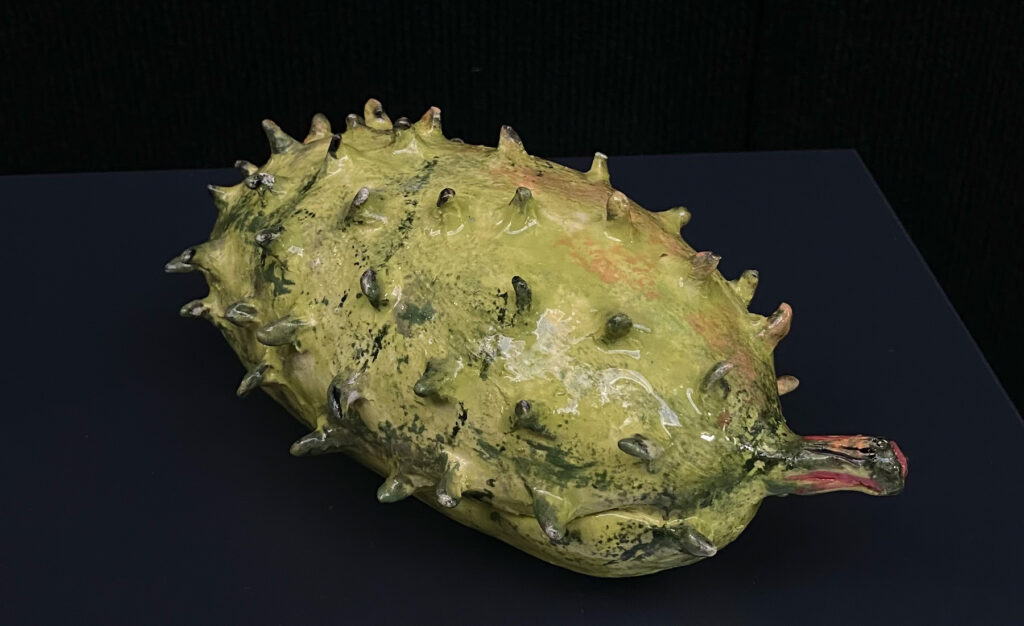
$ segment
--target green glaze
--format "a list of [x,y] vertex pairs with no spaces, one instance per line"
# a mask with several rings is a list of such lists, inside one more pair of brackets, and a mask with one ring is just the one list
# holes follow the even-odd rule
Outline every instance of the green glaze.
[[452,518],[562,567],[597,576],[638,576],[708,558],[739,536],[766,495],[851,489],[882,495],[902,490],[906,461],[893,443],[872,437],[803,438],[786,428],[778,396],[796,387],[794,377],[776,378],[771,353],[789,328],[792,312],[786,303],[768,318],[747,311],[758,277],[752,270],[729,282],[717,271],[718,255],[693,250],[679,235],[691,216],[684,208],[651,214],[611,186],[604,154],[584,173],[529,155],[513,129],[503,126],[496,149],[444,138],[438,109],[432,108],[415,124],[390,119],[376,100],[369,100],[362,116],[348,116],[345,133],[332,135],[327,119],[317,114],[306,140],[299,142],[265,120],[272,156],[261,166],[239,162],[247,177],[235,187],[210,187],[219,214],[208,242],[190,248],[167,264],[167,272],[202,271],[210,286],[209,296],[184,306],[182,316],[209,319],[219,328],[247,369],[239,396],[259,386],[312,430],[290,448],[293,454],[344,452],[385,477],[376,497],[383,503],[415,496]]

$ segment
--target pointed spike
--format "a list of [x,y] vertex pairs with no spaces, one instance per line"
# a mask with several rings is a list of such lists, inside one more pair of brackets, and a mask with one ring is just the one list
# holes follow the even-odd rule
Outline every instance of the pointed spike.
[[713,366],[705,376],[701,383],[700,389],[705,392],[712,388],[712,386],[723,380],[725,376],[729,373],[734,366],[730,361],[720,361]]
[[165,272],[170,273],[186,273],[195,271],[198,268],[193,263],[196,252],[196,247],[189,247],[172,260],[165,264]]
[[609,197],[606,204],[606,219],[610,221],[615,221],[628,219],[630,209],[629,200],[626,195],[618,191],[614,191]]
[[370,304],[376,309],[380,308],[382,301],[382,292],[377,277],[376,272],[372,269],[368,269],[361,275],[360,282],[360,288],[362,292],[366,297]]
[[516,307],[518,312],[528,312],[532,306],[532,291],[527,282],[517,275],[512,278],[511,282],[516,299]]
[[525,148],[521,139],[514,129],[507,125],[503,125],[500,130],[497,148],[500,153],[508,157],[513,157],[526,154]]
[[774,348],[788,333],[790,329],[792,320],[792,309],[789,304],[782,302],[776,312],[767,319],[767,326],[758,334],[770,347]]
[[255,306],[245,302],[240,301],[234,303],[228,307],[224,314],[224,316],[228,321],[237,326],[245,326],[256,322],[258,318],[258,312]]
[[442,363],[431,359],[427,364],[423,373],[414,385],[413,391],[418,397],[441,399],[441,390],[448,377],[448,373]]
[[353,113],[346,116],[346,126],[347,130],[353,130],[365,125],[362,117],[358,115]]
[[354,221],[360,212],[360,209],[370,200],[370,190],[366,187],[361,187],[356,193],[348,206],[344,210],[339,222],[339,227],[344,228]]
[[749,306],[754,295],[759,281],[759,274],[757,270],[750,269],[743,272],[740,277],[729,282],[732,289],[745,305],[743,306]]
[[279,225],[261,230],[254,235],[254,239],[257,244],[264,248],[277,239],[278,239],[285,229],[283,225]]
[[301,329],[309,324],[301,319],[290,317],[285,317],[272,322],[260,328],[256,333],[256,338],[261,344],[272,347],[281,346],[292,343]]
[[516,403],[513,409],[513,414],[511,422],[511,431],[522,429],[528,430],[553,440],[554,436],[541,421],[541,412],[527,400],[523,399]]
[[236,391],[237,397],[245,397],[253,390],[262,384],[265,378],[266,374],[270,367],[267,363],[261,363],[248,372],[241,382]]
[[210,307],[206,302],[200,299],[196,299],[182,306],[179,312],[180,317],[196,319],[209,317]]
[[354,404],[364,398],[361,391],[360,375],[338,374],[332,380],[327,389],[327,418],[329,423],[340,424],[347,410]]
[[328,155],[332,158],[338,158],[338,151],[342,143],[342,134],[332,134],[328,149]]
[[692,268],[693,276],[698,279],[704,279],[710,276],[716,269],[722,257],[709,251],[703,251],[696,254],[692,259]]
[[380,101],[371,97],[364,105],[364,115],[365,123],[371,128],[378,130],[392,130],[392,122],[384,110]]
[[519,234],[539,224],[539,208],[531,190],[522,186],[517,188],[515,193],[509,203],[508,208],[503,209],[501,221],[496,224],[502,226],[505,233],[512,235]]
[[255,190],[272,190],[276,180],[274,175],[264,172],[257,172],[247,177],[243,182],[247,188]]
[[561,544],[566,542],[569,507],[564,499],[549,492],[541,490],[533,490],[533,512],[542,531],[552,543]]
[[234,163],[234,167],[240,170],[246,174],[246,175],[250,175],[254,174],[258,171],[258,167],[254,164],[246,160],[238,160]]
[[418,134],[425,136],[436,134],[441,135],[442,130],[441,123],[441,110],[437,107],[431,106],[418,121],[413,125]]
[[465,478],[460,470],[461,466],[460,462],[449,457],[446,462],[446,466],[435,487],[435,495],[438,503],[447,508],[453,508],[457,506],[462,496],[465,485]]
[[262,126],[267,137],[271,150],[271,154],[277,154],[286,152],[299,143],[296,140],[283,131],[276,123],[268,119],[263,119]]
[[415,487],[406,479],[397,473],[391,473],[385,480],[378,489],[377,494],[378,501],[382,503],[393,503],[407,498],[415,493]]
[[607,162],[608,158],[603,152],[596,152],[593,158],[592,164],[590,168],[586,173],[587,178],[593,181],[598,182],[610,183],[610,175]]
[[704,535],[692,527],[686,526],[682,528],[676,528],[669,531],[679,542],[681,549],[694,556],[701,557],[709,557],[714,556],[717,552],[716,546]]
[[207,189],[210,194],[215,206],[219,212],[223,212],[230,205],[229,188],[208,184]]
[[610,343],[627,336],[633,327],[633,323],[630,317],[623,313],[618,313],[611,316],[606,320],[603,338]]
[[324,138],[331,134],[331,126],[329,121],[326,116],[318,112],[312,118],[308,134],[302,142],[305,144]]
[[784,375],[777,378],[777,389],[780,396],[787,394],[793,391],[798,387],[800,383],[799,379],[791,375]]
[[681,237],[683,236],[683,228],[690,222],[691,216],[690,211],[683,207],[677,207],[666,210],[652,213],[668,231]]
[[290,447],[289,451],[292,456],[303,456],[309,454],[319,454],[330,451],[338,446],[334,445],[325,431],[318,429],[305,435],[293,443]]
[[366,187],[361,187],[354,196],[350,204],[350,211],[353,210],[358,209],[364,205],[368,200],[370,196],[370,190]]
[[619,449],[628,455],[648,461],[652,461],[660,456],[663,451],[662,447],[655,442],[640,434],[636,434],[631,437],[620,439],[617,443]]
[[450,188],[444,188],[440,193],[437,201],[436,206],[440,208],[454,198],[456,194],[455,190]]
[[509,204],[518,207],[523,211],[527,205],[532,199],[532,191],[528,188],[520,186],[516,190],[515,194]]
[[514,408],[514,415],[517,421],[528,420],[532,414],[532,406],[526,399],[518,401]]

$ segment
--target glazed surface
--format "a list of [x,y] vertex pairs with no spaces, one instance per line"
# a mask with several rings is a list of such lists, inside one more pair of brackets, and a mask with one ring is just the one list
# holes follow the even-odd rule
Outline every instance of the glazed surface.
[[752,270],[729,282],[718,272],[716,255],[693,250],[680,236],[690,214],[683,208],[651,214],[611,186],[605,157],[598,153],[589,172],[576,171],[528,154],[514,131],[503,126],[496,149],[444,138],[437,108],[414,124],[390,119],[375,99],[338,134],[318,114],[304,142],[294,141],[269,120],[264,123],[273,154],[263,166],[240,163],[247,176],[238,186],[211,189],[219,213],[209,241],[189,249],[168,264],[168,272],[202,270],[210,286],[209,296],[183,306],[182,314],[215,323],[248,370],[238,394],[261,388],[312,429],[291,447],[293,454],[347,453],[385,477],[377,498],[386,503],[414,495],[451,517],[557,565],[600,577],[641,575],[707,558],[739,536],[767,494],[855,489],[869,493],[897,493],[907,465],[895,445],[873,438],[801,438],[785,427],[778,396],[796,387],[795,378],[775,376],[771,351],[788,330],[793,311],[785,303],[768,318],[747,311],[758,277]]

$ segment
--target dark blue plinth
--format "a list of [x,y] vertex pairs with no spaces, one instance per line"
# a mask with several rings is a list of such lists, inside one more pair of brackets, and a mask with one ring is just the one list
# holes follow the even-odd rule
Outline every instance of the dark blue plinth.
[[[782,401],[790,426],[801,434],[876,434],[897,440],[911,461],[907,490],[892,499],[846,494],[768,499],[743,536],[703,564],[636,579],[594,579],[555,568],[443,517],[413,499],[384,507],[374,497],[380,478],[340,455],[293,459],[287,447],[306,430],[261,393],[239,402],[233,393],[243,373],[239,362],[211,324],[178,318],[180,305],[207,292],[199,275],[164,276],[163,263],[188,245],[205,240],[216,214],[204,188],[207,183],[234,184],[241,176],[228,170],[0,178],[4,214],[6,394],[3,422],[0,623],[258,624],[473,623],[781,624],[1020,623],[1022,610],[1024,427],[1004,393],[854,151],[799,152],[611,158],[612,183],[652,211],[684,204],[694,214],[685,236],[693,246],[722,254],[721,270],[729,278],[752,266],[762,274],[753,310],[767,315],[783,300],[795,308],[793,330],[777,351],[777,370],[800,377],[801,387]],[[565,160],[584,169],[590,160]]]

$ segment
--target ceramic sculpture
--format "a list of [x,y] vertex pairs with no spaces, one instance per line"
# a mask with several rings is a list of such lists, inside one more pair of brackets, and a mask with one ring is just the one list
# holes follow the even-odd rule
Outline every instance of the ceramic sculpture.
[[881,496],[902,490],[908,463],[894,442],[867,436],[800,437],[786,427],[778,399],[798,382],[774,373],[773,350],[790,328],[792,308],[783,302],[768,318],[747,311],[759,276],[752,269],[729,281],[717,271],[718,255],[692,249],[680,236],[690,214],[684,209],[650,213],[611,186],[605,155],[598,153],[584,173],[529,155],[514,130],[502,126],[496,148],[473,145],[443,136],[439,109],[431,108],[417,123],[391,119],[372,98],[361,116],[349,115],[344,133],[333,134],[326,117],[315,115],[307,138],[298,142],[269,120],[263,123],[272,155],[262,166],[238,162],[247,177],[234,187],[209,187],[219,213],[209,241],[187,249],[165,266],[168,272],[202,271],[210,286],[209,296],[184,305],[181,315],[215,323],[248,370],[237,391],[239,397],[261,388],[312,430],[290,446],[293,455],[345,452],[384,477],[376,496],[384,504],[415,496],[450,517],[561,567],[596,576],[636,576],[709,558],[739,535],[766,496],[852,490]]

